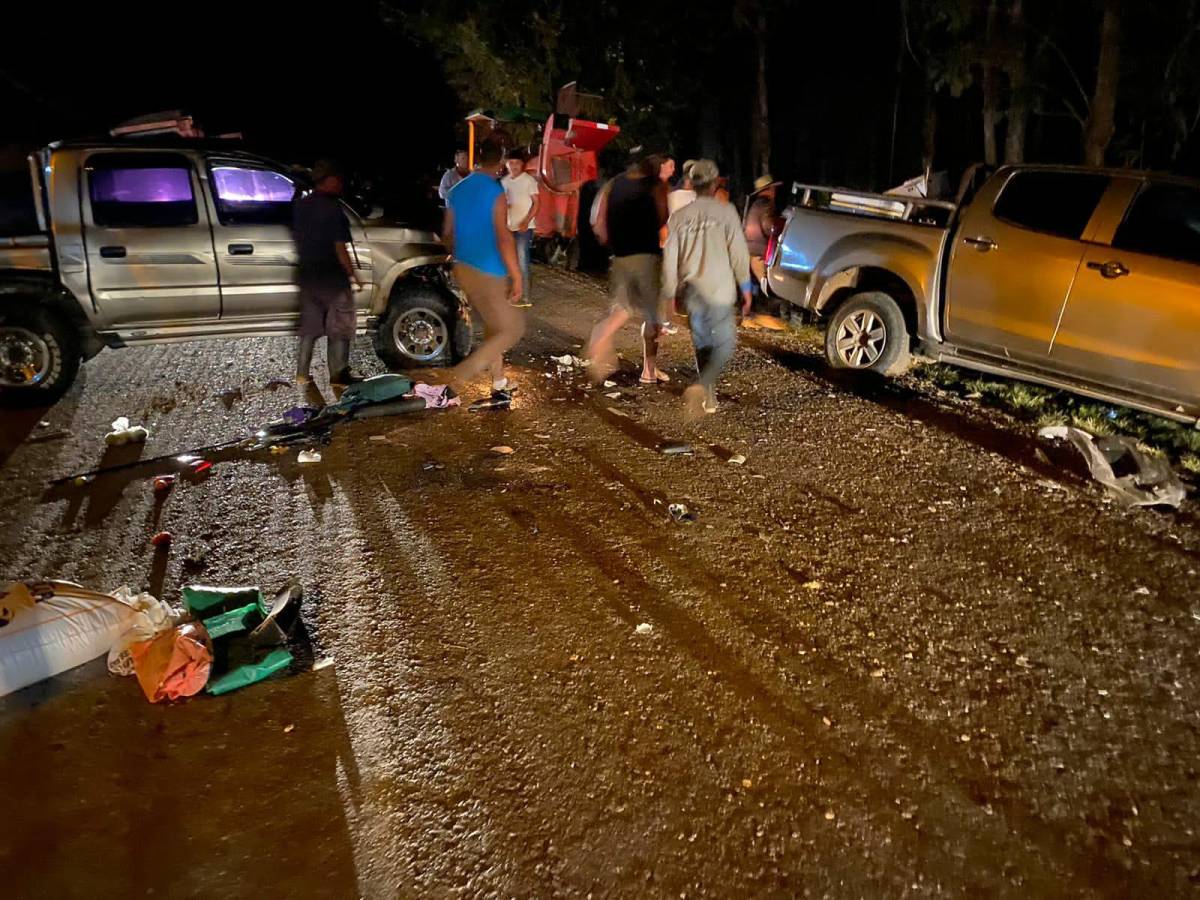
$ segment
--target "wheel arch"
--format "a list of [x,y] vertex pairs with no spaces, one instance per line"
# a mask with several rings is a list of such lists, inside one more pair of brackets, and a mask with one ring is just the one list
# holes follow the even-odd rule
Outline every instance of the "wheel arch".
[[445,285],[444,268],[447,258],[444,253],[439,255],[427,255],[411,257],[397,262],[388,268],[375,293],[370,314],[377,316],[382,315],[398,290],[415,280],[425,283]]
[[846,268],[824,280],[814,310],[820,318],[827,321],[847,299],[857,294],[875,292],[886,294],[899,306],[909,331],[910,343],[915,343],[921,331],[923,312],[923,305],[919,303],[912,287],[903,277],[883,267],[862,265]]
[[5,309],[11,304],[31,302],[40,304],[68,323],[76,333],[79,348],[87,360],[94,357],[105,345],[74,296],[51,275],[19,271],[0,271],[0,320],[3,320]]

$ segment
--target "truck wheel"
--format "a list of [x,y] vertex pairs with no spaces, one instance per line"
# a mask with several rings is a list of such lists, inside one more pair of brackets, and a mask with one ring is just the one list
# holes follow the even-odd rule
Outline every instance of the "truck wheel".
[[46,309],[31,306],[19,308],[0,309],[0,405],[8,407],[48,406],[61,398],[75,380],[82,360],[77,333],[60,317]]
[[900,307],[892,297],[882,292],[864,292],[850,297],[837,309],[829,323],[825,337],[825,355],[833,368],[864,370],[891,376],[901,375],[908,369],[910,361],[908,330]]
[[452,365],[469,353],[472,340],[470,322],[460,310],[458,300],[424,284],[395,292],[375,334],[376,353],[389,368],[396,369]]

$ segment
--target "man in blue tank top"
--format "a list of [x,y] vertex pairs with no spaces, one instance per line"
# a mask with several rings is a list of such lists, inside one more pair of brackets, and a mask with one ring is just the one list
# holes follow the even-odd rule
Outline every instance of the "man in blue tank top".
[[482,344],[451,372],[451,382],[457,388],[485,371],[492,378],[492,396],[471,404],[473,410],[506,407],[511,404],[511,388],[503,371],[504,356],[523,336],[525,327],[524,312],[511,304],[522,296],[523,286],[513,236],[508,227],[506,195],[497,179],[504,153],[498,143],[484,142],[477,151],[475,171],[454,186],[448,194],[443,239],[454,259],[453,272],[455,280],[466,294],[470,305],[483,319],[486,336]]

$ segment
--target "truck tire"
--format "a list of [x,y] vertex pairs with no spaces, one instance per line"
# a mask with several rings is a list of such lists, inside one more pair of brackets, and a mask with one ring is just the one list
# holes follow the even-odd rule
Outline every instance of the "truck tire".
[[82,359],[79,337],[75,329],[61,316],[48,309],[34,305],[38,301],[30,300],[27,306],[0,307],[0,407],[31,407],[51,405],[64,395],[76,378]]
[[855,294],[839,306],[829,322],[825,336],[825,355],[833,368],[875,372],[882,375],[895,376],[903,374],[910,366],[910,338],[902,310],[895,300],[885,293],[875,291]]
[[424,283],[398,289],[394,293],[374,336],[376,353],[391,370],[454,365],[468,354],[473,340],[470,321],[454,297]]

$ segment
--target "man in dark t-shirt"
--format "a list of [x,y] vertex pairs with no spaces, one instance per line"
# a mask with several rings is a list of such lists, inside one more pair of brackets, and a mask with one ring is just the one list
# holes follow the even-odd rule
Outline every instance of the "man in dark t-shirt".
[[612,179],[599,203],[597,236],[607,242],[613,253],[610,275],[613,304],[611,310],[593,329],[587,352],[591,360],[591,379],[597,382],[603,381],[617,365],[613,345],[616,333],[634,316],[642,318],[643,368],[639,381],[644,384],[656,384],[669,381],[668,376],[657,368],[657,352],[664,319],[659,293],[661,274],[660,230],[667,220],[666,188],[658,176],[661,163],[657,157],[649,156],[633,162],[624,174]]
[[297,278],[299,289],[300,315],[296,381],[302,385],[308,383],[313,348],[317,337],[326,336],[329,373],[332,386],[341,386],[363,380],[351,371],[349,363],[350,342],[355,332],[355,304],[349,283],[362,287],[347,250],[351,237],[348,221],[338,199],[344,188],[342,175],[335,165],[321,160],[313,168],[314,191],[294,203],[293,216],[293,233],[298,257]]

